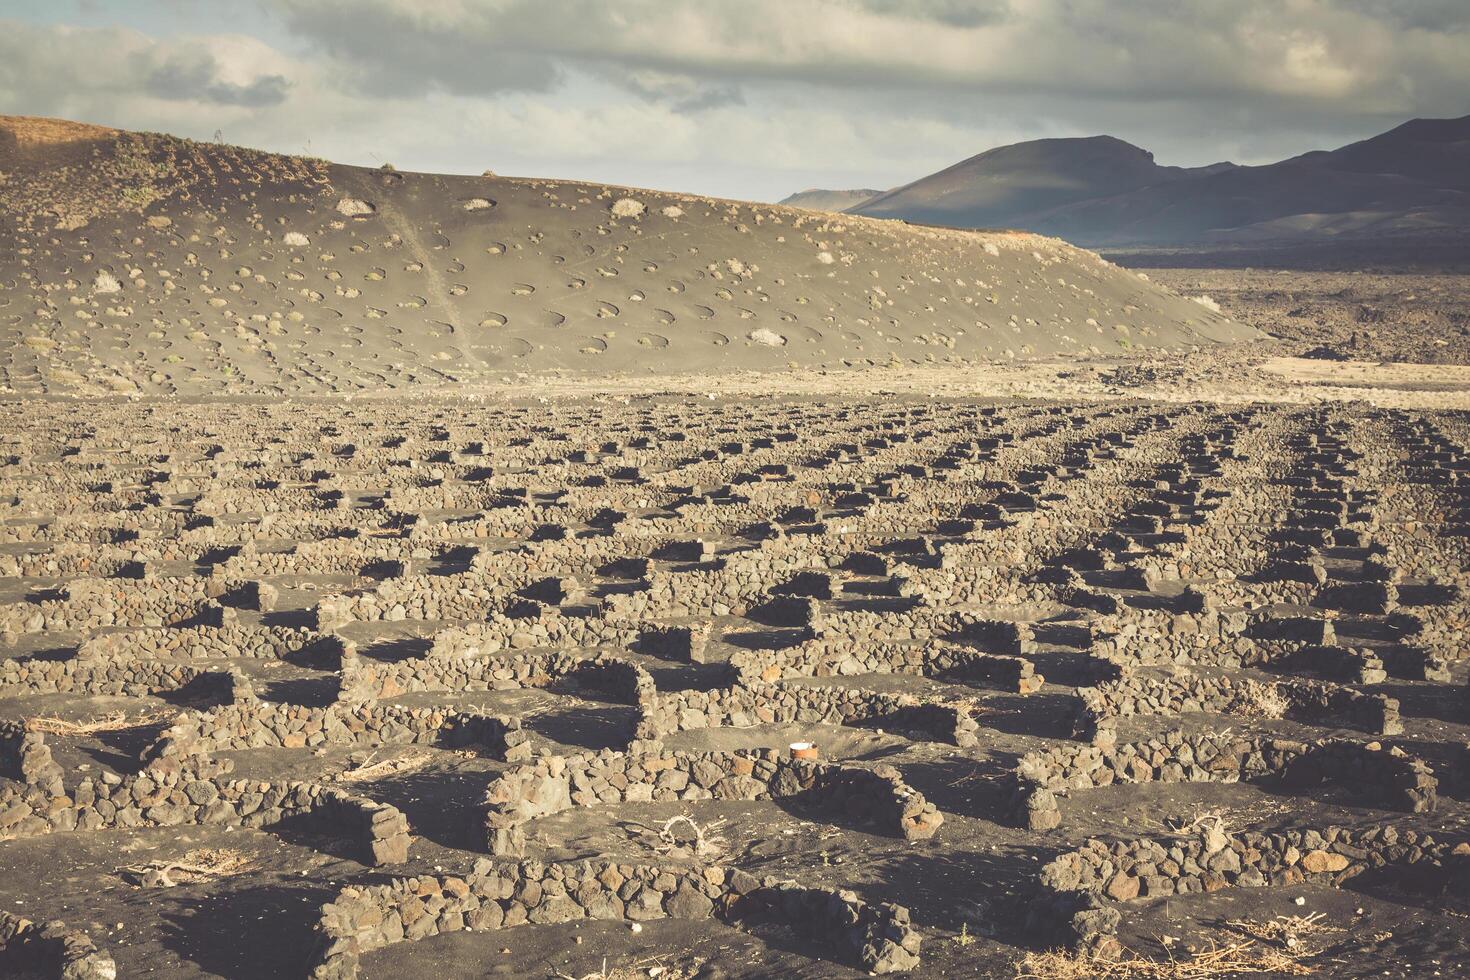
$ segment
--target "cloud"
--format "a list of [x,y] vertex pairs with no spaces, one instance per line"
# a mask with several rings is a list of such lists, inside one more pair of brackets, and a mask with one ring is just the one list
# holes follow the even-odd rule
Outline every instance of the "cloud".
[[[1106,99],[1246,98],[1344,106],[1352,99],[1405,108],[1415,93],[1470,89],[1470,33],[1450,0],[1428,0],[1427,15],[1415,0],[1134,0],[800,0],[744,0],[739,4],[698,0],[437,0],[267,0],[291,29],[323,49],[390,75],[399,67],[412,67],[416,83],[462,93],[553,88],[561,70],[618,65],[629,79],[644,71],[661,71],[725,85],[770,80],[847,87],[903,86],[952,91],[1031,93],[1092,101]],[[519,81],[507,80],[504,63],[526,72]]]
[[969,28],[992,23],[1010,16],[1012,12],[1009,0],[891,0],[850,0],[855,8],[873,13],[923,21],[929,20],[955,27]]
[[[518,44],[515,35],[485,36],[496,25],[480,20],[478,13],[490,13],[492,7],[515,5],[494,0],[484,4],[462,4],[455,0],[418,5],[330,0],[323,2],[273,2],[293,32],[307,39],[351,73],[351,82],[365,93],[386,96],[421,95],[434,88],[458,94],[551,90],[563,80],[563,73],[540,47]],[[540,25],[549,31],[555,23],[541,6]]]
[[280,74],[260,75],[244,85],[222,80],[219,76],[219,65],[206,53],[189,54],[173,53],[148,71],[142,82],[143,91],[154,97],[174,101],[196,100],[226,105],[256,108],[277,105],[284,101],[291,83]]
[[695,113],[733,105],[743,105],[745,100],[741,87],[732,83],[710,82],[689,74],[652,69],[627,68],[620,66],[597,65],[592,69],[597,77],[615,84],[647,101],[665,104],[682,113]]
[[183,36],[160,40],[136,31],[115,27],[81,28],[0,20],[0,103],[32,113],[95,118],[114,115],[119,105],[173,111],[183,118],[192,110],[269,108],[285,101],[293,84],[288,60],[256,38],[235,35]]
[[[364,163],[473,173],[482,170],[579,177],[758,198],[781,197],[795,185],[887,186],[910,180],[1002,142],[1107,132],[1154,150],[1162,163],[1260,162],[1361,138],[1415,115],[1461,115],[1470,110],[1470,6],[1459,0],[771,0],[239,0],[139,0],[96,5],[85,27],[0,19],[0,101],[7,109],[206,137],[219,127],[231,141]],[[127,16],[131,28],[107,25],[108,16]]]

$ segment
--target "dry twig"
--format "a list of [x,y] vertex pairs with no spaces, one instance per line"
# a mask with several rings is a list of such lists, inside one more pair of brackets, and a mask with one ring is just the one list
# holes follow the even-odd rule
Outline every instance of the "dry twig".
[[252,865],[250,858],[238,851],[225,848],[206,848],[189,851],[182,859],[175,861],[157,860],[144,865],[130,866],[120,869],[124,872],[137,876],[142,887],[159,887],[168,888],[183,884],[207,881],[242,873]]
[[[657,827],[627,820],[623,826],[635,829],[647,845],[661,854],[677,854],[696,857],[706,857],[724,852],[729,844],[719,832],[727,821],[723,818],[712,822],[702,827],[686,813],[670,818]],[[675,834],[674,827],[687,827],[692,836]],[[657,842],[649,843],[650,837]]]

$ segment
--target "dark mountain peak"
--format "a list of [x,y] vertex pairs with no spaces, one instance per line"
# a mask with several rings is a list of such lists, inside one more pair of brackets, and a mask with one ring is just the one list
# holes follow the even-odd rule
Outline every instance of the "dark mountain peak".
[[1056,137],[1033,140],[993,148],[957,164],[956,168],[977,164],[1028,164],[1045,163],[1060,169],[1074,169],[1080,165],[1095,164],[1110,160],[1128,164],[1154,166],[1154,156],[1152,152],[1110,135],[1097,135],[1088,137]]
[[1046,211],[1084,200],[1112,196],[1181,177],[1187,172],[1182,169],[1157,165],[1151,152],[1110,135],[1074,138],[1045,138],[994,148],[926,177],[850,208],[853,213],[967,227],[1011,227],[1015,215]]

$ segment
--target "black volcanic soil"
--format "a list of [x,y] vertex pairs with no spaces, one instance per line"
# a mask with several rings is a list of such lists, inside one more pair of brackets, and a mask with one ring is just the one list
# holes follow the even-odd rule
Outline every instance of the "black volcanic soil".
[[[8,404],[7,556],[52,556],[68,570],[5,579],[10,610],[30,608],[86,573],[108,576],[111,561],[141,556],[170,577],[225,575],[240,541],[277,552],[321,537],[260,522],[327,519],[367,532],[339,545],[402,555],[416,574],[466,574],[443,556],[487,538],[411,540],[384,508],[428,522],[496,513],[475,507],[414,504],[403,488],[527,487],[547,510],[488,548],[509,560],[534,524],[557,519],[577,534],[595,533],[585,518],[605,505],[630,515],[613,533],[629,555],[646,549],[641,528],[657,520],[729,557],[760,546],[759,524],[814,499],[819,536],[836,562],[855,533],[929,588],[946,579],[915,543],[957,540],[938,526],[992,482],[1052,459],[1069,440],[1129,429],[1132,421],[1162,411],[1172,425],[1122,447],[1117,468],[1055,482],[1042,503],[1035,546],[999,567],[978,597],[924,603],[1055,625],[1089,618],[1018,577],[1063,540],[1088,541],[1124,525],[1108,505],[1071,510],[1089,489],[1112,484],[1118,509],[1158,488],[1127,484],[1179,452],[1179,440],[1223,417],[1226,408],[1119,401],[1077,404],[949,399],[718,399],[669,396],[589,400],[421,399],[172,405],[163,402],[50,404],[44,414]],[[872,673],[801,681],[969,703],[980,726],[978,745],[964,749],[867,726],[800,722],[670,733],[666,748],[696,751],[783,747],[796,739],[816,741],[826,760],[894,767],[945,816],[934,838],[907,842],[795,803],[716,800],[575,808],[533,823],[528,855],[547,863],[590,859],[679,864],[636,830],[684,813],[710,831],[720,864],[907,905],[926,940],[918,976],[1009,977],[1026,953],[1050,944],[1024,927],[1042,863],[1089,837],[1160,836],[1206,812],[1222,816],[1231,831],[1392,823],[1457,839],[1468,832],[1456,754],[1469,739],[1463,649],[1451,648],[1452,682],[1393,679],[1361,690],[1390,692],[1403,704],[1404,734],[1382,739],[1428,760],[1443,782],[1436,812],[1408,815],[1361,805],[1350,786],[1293,791],[1270,782],[1121,785],[1063,797],[1061,829],[1034,833],[1015,826],[1006,809],[1005,775],[1023,752],[1069,742],[1068,700],[1088,679],[1088,649],[1046,641],[1030,658],[1049,681],[1030,695],[926,677]],[[237,779],[328,781],[366,761],[414,759],[413,766],[351,787],[406,814],[414,837],[406,865],[367,868],[331,833],[187,826],[54,833],[0,842],[7,910],[81,930],[116,957],[120,976],[299,976],[318,944],[317,909],[345,885],[467,870],[484,852],[481,795],[506,765],[477,753],[426,746],[325,747],[227,750]],[[444,936],[366,954],[362,976],[584,977],[606,967],[611,977],[842,977],[860,974],[825,947],[782,926],[650,921],[636,934],[624,923],[587,921]],[[1332,930],[1313,935],[1300,961],[1325,976],[1465,976],[1465,905],[1363,880],[1339,892],[1318,883],[1125,903],[1121,940],[1143,956],[1185,949],[1241,938],[1235,922],[1320,913]],[[140,722],[111,731],[46,735],[69,786],[88,774],[138,772],[141,754],[178,710],[208,708],[171,694],[34,693],[0,688],[0,718],[85,721],[119,714]],[[538,753],[622,749],[635,708],[589,690],[518,690],[400,694],[399,705],[481,709],[522,719]],[[1406,412],[1329,407],[1365,460],[1354,483],[1377,493],[1377,534],[1430,518],[1413,533],[1453,557],[1446,515],[1409,514],[1406,493],[1422,472],[1386,436]],[[624,647],[600,651],[647,668],[661,691],[719,686],[718,664],[741,650],[780,648],[790,632],[705,606],[645,620],[714,624],[708,665],[682,664]],[[366,592],[394,579],[322,573],[304,553],[273,574],[247,576],[277,586],[281,598],[272,611],[234,610],[244,628],[306,626],[324,594]],[[1172,729],[1368,739],[1348,725],[1195,714],[1124,719],[1123,742]],[[265,702],[316,706],[330,699],[334,672],[289,661],[235,659]],[[1264,407],[1261,439],[1241,443],[1266,467],[1220,487],[1227,495],[1260,492],[1258,479],[1301,455],[1284,437],[1319,425],[1311,409]],[[422,655],[434,634],[462,623],[408,619],[341,627],[368,661],[387,663]],[[1015,433],[1017,444],[996,457],[900,477],[885,497],[857,510],[835,503],[849,486],[871,488],[975,435],[984,430]],[[235,873],[170,888],[143,885],[136,868],[206,848],[230,849],[247,863]],[[130,630],[120,626],[10,632],[6,658],[65,657],[85,637]],[[64,540],[89,529],[140,527],[215,511],[232,500],[214,523],[81,549]],[[822,607],[829,617],[888,607],[873,598],[891,579],[857,573]],[[573,576],[597,594],[619,581],[574,558],[549,560],[542,571]],[[733,500],[682,517],[675,506],[687,484],[734,490]],[[1126,602],[1119,626],[1170,600],[1178,581],[1153,594],[1100,586]],[[1470,436],[1465,412],[1414,413],[1454,440]],[[1462,621],[1464,601],[1411,607],[1428,624]],[[351,488],[349,507],[323,509],[318,491],[337,482]],[[1251,591],[1247,583],[1192,578],[1196,588]],[[1259,523],[1235,532],[1264,544],[1275,527]],[[838,470],[803,464],[840,446]],[[1465,569],[1448,558],[1434,577],[1461,582]],[[794,465],[790,476],[751,475],[780,460]],[[633,464],[648,475],[587,482]],[[675,574],[689,565],[660,558],[654,565]],[[793,441],[757,444],[777,432],[796,432]],[[583,462],[568,461],[573,446],[594,450]],[[576,506],[553,501],[575,487]],[[1048,511],[1078,516],[1047,525]]]
[[[1234,834],[1385,827],[1452,845],[1470,839],[1466,624],[1470,622],[1470,395],[1460,278],[1123,269],[1049,238],[967,232],[564,181],[398,174],[9,116],[0,121],[6,244],[0,256],[0,926],[61,920],[72,950],[93,942],[125,977],[307,977],[333,948],[324,907],[361,886],[473,875],[479,861],[512,875],[586,860],[791,882],[873,908],[901,904],[924,941],[912,977],[1084,977],[1102,965],[1040,958],[1070,939],[1044,920],[1043,866],[1092,839],[1190,844],[1208,824]],[[1277,975],[1467,977],[1466,903],[1453,852],[1433,873],[1324,879],[1157,897],[1098,897],[1119,912],[1118,942],[1155,965],[1112,976],[1241,976],[1188,963],[1225,944]],[[738,900],[712,918],[575,920],[448,932],[363,950],[357,975],[692,980],[858,977],[866,965],[808,920],[742,918]],[[1394,704],[1402,722],[1379,732],[1350,711],[1283,715],[1270,701],[1152,708],[1117,720],[1118,743],[1210,736],[1336,746],[1431,772],[1436,805],[1411,811],[1375,796],[1385,779],[1340,774],[1305,789],[1277,773],[1179,782],[1163,760],[1135,780],[1060,792],[1056,828],[1027,830],[1014,805],[1025,754],[1085,744],[1084,698],[1110,696],[1110,679],[1328,686],[1343,703]],[[525,821],[523,854],[490,853],[488,788],[545,760],[692,753],[786,752],[813,741],[821,760],[942,818],[913,833],[798,793],[573,804]],[[364,853],[361,827],[327,809],[241,825],[205,819],[210,794],[244,784],[352,794],[356,811],[407,822],[407,855]],[[499,719],[531,749],[364,729],[276,731],[322,711]],[[808,706],[770,721],[676,713],[657,744],[632,736],[661,700],[712,692]],[[1365,669],[1347,677],[1242,632],[1306,619],[1334,624],[1326,661]],[[201,770],[160,809],[95,806],[95,785],[124,786],[152,804],[176,750]],[[944,729],[811,705],[915,704],[975,724]],[[675,626],[709,630],[697,662],[652,643]],[[565,668],[587,658],[645,685],[632,694]],[[698,824],[707,850],[648,832],[682,816]],[[1019,623],[1014,653],[956,624]],[[0,975],[34,973],[19,940],[0,948]],[[218,722],[223,748],[189,745],[186,728]],[[1249,938],[1289,918],[1299,942]],[[412,667],[421,687],[367,683]],[[951,671],[943,657],[983,664],[993,673]]]

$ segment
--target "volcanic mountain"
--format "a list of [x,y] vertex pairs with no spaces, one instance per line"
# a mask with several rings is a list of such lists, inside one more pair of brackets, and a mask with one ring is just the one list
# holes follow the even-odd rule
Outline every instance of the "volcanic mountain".
[[185,139],[0,117],[0,209],[5,223],[0,264],[0,382],[19,392],[292,393],[458,385],[520,374],[653,375],[901,364],[970,363],[1036,354],[1117,352],[1121,347],[1197,344],[1251,338],[1255,332],[1062,241],[1029,234],[956,231],[797,209],[561,180],[419,174],[365,169]]
[[1077,204],[1115,196],[1193,176],[1196,171],[1156,165],[1152,153],[1107,135],[1081,139],[1045,139],[996,148],[855,206],[854,212],[877,217],[899,217],[912,221],[963,227],[994,228],[1024,226],[1026,219]]
[[1149,152],[1111,137],[1040,140],[997,148],[853,207],[852,213],[955,227],[1024,229],[1091,246],[1166,245],[1337,241],[1349,239],[1462,236],[1470,231],[1470,117],[1446,120],[1414,120],[1381,135],[1331,151],[1316,151],[1266,166],[1214,165],[1195,169],[1159,166]]

